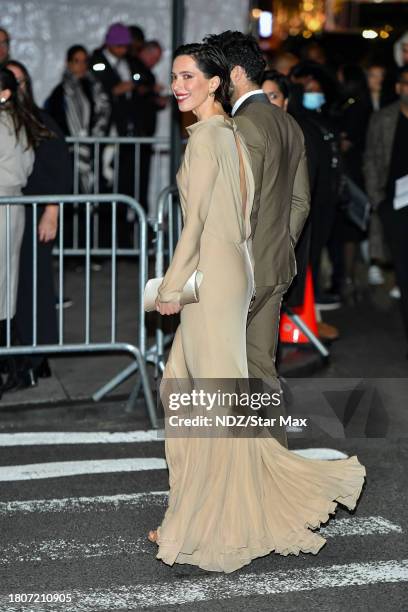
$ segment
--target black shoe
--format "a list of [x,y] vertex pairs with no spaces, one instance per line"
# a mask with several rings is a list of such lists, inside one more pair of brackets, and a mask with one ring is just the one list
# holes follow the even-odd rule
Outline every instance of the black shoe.
[[38,382],[34,372],[32,368],[24,367],[18,368],[16,359],[12,357],[9,360],[9,371],[6,379],[2,386],[2,392],[15,391],[37,386]]
[[47,359],[43,359],[43,360],[38,366],[34,368],[34,375],[38,378],[49,378],[52,376],[52,372]]

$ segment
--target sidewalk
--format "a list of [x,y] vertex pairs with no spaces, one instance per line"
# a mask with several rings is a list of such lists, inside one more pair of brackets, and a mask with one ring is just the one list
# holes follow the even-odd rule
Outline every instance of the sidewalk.
[[[0,401],[0,407],[13,405],[51,403],[59,403],[67,401],[80,401],[91,398],[94,392],[131,363],[130,355],[112,353],[92,356],[86,355],[60,356],[49,358],[53,376],[48,379],[40,379],[37,387],[20,391],[6,393]],[[137,260],[118,261],[117,270],[117,340],[137,345]],[[105,261],[100,272],[91,272],[91,340],[108,341],[110,337],[110,306],[111,302],[110,269],[110,261]],[[73,300],[73,306],[64,310],[64,341],[69,342],[79,342],[84,339],[85,331],[84,315],[85,309],[85,284],[83,268],[70,266],[65,273],[65,295]],[[136,376],[132,376],[113,392],[110,397],[129,395],[136,380]]]
[[[285,348],[280,360],[279,373],[285,377],[299,377],[315,375],[333,377],[354,376],[385,377],[405,377],[408,373],[408,362],[405,357],[406,349],[398,302],[388,297],[388,287],[367,288],[363,292],[361,301],[353,305],[345,305],[341,309],[325,314],[325,321],[337,325],[342,337],[330,347],[331,356],[329,368],[322,369],[322,361],[315,351],[309,348]],[[5,394],[0,402],[0,406],[20,406],[26,404],[43,404],[90,400],[92,394],[131,362],[129,355],[107,354],[94,356],[60,356],[50,359],[53,376],[49,379],[40,379],[36,388]],[[117,336],[118,340],[137,344],[137,261],[118,261]],[[110,262],[105,262],[101,271],[92,273],[91,288],[92,310],[91,339],[103,340],[110,337]],[[70,297],[74,302],[72,307],[64,311],[64,327],[67,341],[78,342],[84,337],[84,317],[85,301],[83,272],[72,269],[65,272],[65,295]],[[137,377],[133,375],[112,393],[107,400],[123,399],[130,394]],[[151,312],[148,316],[149,345],[153,343],[154,326],[156,314]],[[148,368],[153,378],[153,367],[149,364]]]

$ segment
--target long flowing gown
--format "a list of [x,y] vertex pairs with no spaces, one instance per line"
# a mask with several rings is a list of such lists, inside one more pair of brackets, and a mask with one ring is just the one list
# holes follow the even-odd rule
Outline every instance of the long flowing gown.
[[[231,572],[272,551],[285,555],[302,551],[317,554],[326,539],[311,530],[326,522],[339,502],[351,510],[355,507],[364,482],[365,470],[355,455],[345,460],[325,461],[302,458],[291,453],[267,433],[265,437],[166,436],[165,449],[169,473],[170,492],[167,510],[158,531],[158,558],[168,564],[183,563],[196,565],[206,570]],[[197,268],[204,274],[198,302],[184,306],[161,384],[161,394],[166,412],[166,397],[183,381],[202,379],[244,379],[248,377],[246,354],[246,319],[254,287],[253,267],[250,249],[250,216],[254,190],[254,184],[248,151],[233,121],[217,114],[188,128],[190,136],[183,161],[177,177],[184,222],[184,227],[173,258],[159,291],[159,299],[164,302],[178,301],[184,284]],[[245,169],[247,201],[244,207],[240,182],[240,160]]]

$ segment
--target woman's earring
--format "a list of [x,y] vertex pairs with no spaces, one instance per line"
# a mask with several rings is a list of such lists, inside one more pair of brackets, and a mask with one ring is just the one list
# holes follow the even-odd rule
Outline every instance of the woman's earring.
[[3,97],[1,98],[0,99],[0,103],[3,104],[8,100],[4,97]]
[[211,91],[210,90],[209,95],[210,97],[214,97],[215,96],[215,92]]

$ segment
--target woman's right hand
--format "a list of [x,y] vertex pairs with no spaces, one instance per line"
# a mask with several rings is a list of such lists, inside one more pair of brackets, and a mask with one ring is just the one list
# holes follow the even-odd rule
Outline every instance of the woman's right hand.
[[179,303],[173,302],[160,302],[157,298],[156,301],[156,311],[157,311],[162,315],[172,315],[177,314],[182,310],[183,306],[182,307]]

